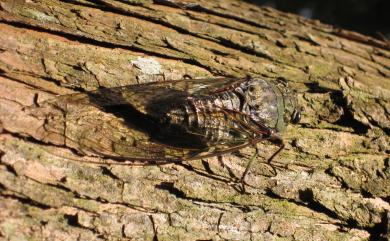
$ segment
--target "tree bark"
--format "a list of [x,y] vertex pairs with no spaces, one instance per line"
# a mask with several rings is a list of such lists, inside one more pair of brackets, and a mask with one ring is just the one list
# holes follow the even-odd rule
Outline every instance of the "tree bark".
[[[0,6],[0,118],[2,131],[0,137],[0,237],[9,240],[286,240],[376,240],[389,238],[390,200],[390,47],[388,43],[312,20],[235,0],[185,2],[165,0],[147,1],[78,0],[61,2],[48,0],[25,1],[1,0]],[[243,77],[249,75],[272,79],[284,78],[298,91],[299,102],[303,109],[301,124],[289,126],[283,136],[287,146],[273,161],[278,168],[276,176],[271,175],[264,159],[278,148],[271,143],[259,144],[261,155],[248,173],[246,193],[237,190],[237,179],[242,173],[252,149],[246,148],[237,153],[225,155],[222,160],[215,158],[158,166],[105,165],[99,157],[81,155],[59,141],[58,136],[47,136],[40,128],[42,123],[26,111],[26,107],[59,95],[96,89],[100,87],[112,87],[166,79],[198,78],[222,76]]]

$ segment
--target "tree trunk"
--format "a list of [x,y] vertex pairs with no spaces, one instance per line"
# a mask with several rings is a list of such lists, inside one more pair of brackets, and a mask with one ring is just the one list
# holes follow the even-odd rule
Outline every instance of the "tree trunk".
[[[390,200],[390,44],[372,38],[269,8],[261,8],[238,0],[185,2],[165,0],[145,1],[82,0],[66,1],[37,0],[31,1],[1,0],[0,5],[0,118],[2,131],[0,137],[0,237],[9,240],[287,240],[376,240],[389,238]],[[248,172],[246,193],[239,192],[237,180],[244,170],[252,147],[225,156],[185,162],[178,164],[140,166],[104,164],[100,157],[84,156],[61,142],[59,136],[49,136],[42,128],[42,123],[26,111],[27,107],[59,95],[96,89],[100,87],[112,87],[166,79],[197,78],[223,76],[243,77],[247,75],[286,79],[298,92],[299,103],[304,107],[300,124],[289,126],[283,136],[287,146],[272,162],[277,168],[277,175],[271,175],[264,159],[278,148],[272,143],[259,144],[261,155]]]

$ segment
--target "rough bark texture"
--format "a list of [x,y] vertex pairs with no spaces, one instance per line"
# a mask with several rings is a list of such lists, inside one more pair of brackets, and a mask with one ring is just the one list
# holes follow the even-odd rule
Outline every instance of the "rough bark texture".
[[[1,125],[0,144],[0,239],[15,240],[301,240],[375,240],[389,238],[390,200],[390,53],[388,43],[293,15],[232,0],[214,2],[200,1],[194,4],[166,1],[110,0],[90,1],[84,0],[64,1],[36,0],[32,1],[0,0],[0,116]],[[153,80],[225,76],[244,76],[248,74],[274,78],[283,77],[299,92],[299,101],[304,110],[301,124],[288,127],[284,136],[287,148],[273,161],[279,168],[276,176],[269,175],[269,169],[263,160],[278,147],[268,143],[259,145],[263,152],[247,176],[248,187],[245,194],[238,191],[236,177],[242,175],[251,147],[224,157],[222,162],[215,158],[168,165],[139,167],[88,163],[101,159],[81,155],[37,131],[42,123],[27,113],[24,108],[59,94],[132,84]]]

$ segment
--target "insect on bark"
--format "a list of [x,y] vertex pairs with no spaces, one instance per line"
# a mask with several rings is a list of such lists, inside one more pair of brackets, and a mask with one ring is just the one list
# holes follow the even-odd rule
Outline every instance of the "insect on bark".
[[[37,109],[30,113],[43,119],[42,129],[52,138],[57,137],[56,141],[80,152],[120,160],[127,160],[159,164],[199,159],[228,153],[250,145],[255,146],[259,141],[270,140],[276,142],[280,147],[278,151],[270,157],[269,161],[284,148],[282,139],[278,135],[289,122],[296,123],[300,120],[300,109],[297,105],[296,93],[288,87],[286,82],[281,80],[267,81],[261,78],[225,78],[221,79],[190,79],[149,83],[112,88],[105,88],[90,92],[66,95],[45,102]],[[249,161],[241,180],[243,182],[252,162],[258,153],[257,147],[256,153]]]

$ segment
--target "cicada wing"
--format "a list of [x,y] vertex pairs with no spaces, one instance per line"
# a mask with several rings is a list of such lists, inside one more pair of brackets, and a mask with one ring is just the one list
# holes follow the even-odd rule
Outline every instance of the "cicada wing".
[[42,125],[36,136],[45,142],[68,147],[81,153],[87,155],[124,159],[144,161],[163,160],[181,160],[186,156],[190,155],[193,150],[188,150],[177,148],[171,148],[153,141],[148,131],[145,131],[135,125],[131,125],[122,118],[119,118],[113,114],[105,112],[93,105],[81,105],[78,103],[66,103],[66,105],[62,102],[57,103],[53,102],[47,102],[32,110],[28,113],[41,121]]
[[86,92],[61,96],[54,99],[55,102],[72,103],[76,104],[93,105],[98,107],[102,107],[126,105],[130,105],[138,111],[145,114],[148,114],[146,109],[152,101],[155,104],[157,99],[162,99],[162,101],[169,100],[176,97],[179,98],[184,98],[190,96],[206,96],[223,91],[230,88],[234,88],[234,86],[247,80],[242,78],[227,78],[209,79],[188,79],[169,81],[146,83],[147,84],[132,85],[110,88],[103,88],[93,91]]
[[[190,95],[201,95],[206,96],[210,95],[226,90],[231,89],[235,87],[239,84],[243,82],[249,80],[245,78],[207,78],[203,79],[188,79],[172,81],[161,82],[157,84],[162,84],[167,87],[173,89],[186,92]],[[148,84],[153,86],[153,83]]]
[[58,106],[71,105],[75,105],[79,106],[86,105],[92,105],[104,110],[109,111],[111,107],[117,108],[121,107],[126,109],[126,105],[141,113],[147,114],[146,109],[150,102],[155,101],[157,97],[166,96],[182,96],[187,94],[185,92],[163,87],[157,84],[155,85],[133,85],[110,88],[102,88],[97,90],[60,96],[42,103],[45,104],[49,104],[51,103]]
[[78,108],[77,111],[70,108],[61,123],[57,120],[48,121],[45,125],[45,129],[48,133],[52,133],[56,132],[65,138],[64,144],[68,147],[76,150],[81,153],[88,155],[104,157],[121,160],[131,160],[144,162],[153,161],[177,161],[190,160],[219,155],[236,149],[246,144],[242,140],[232,141],[215,145],[198,148],[191,148],[175,146],[160,142],[152,138],[151,134],[128,125],[128,123],[112,114],[103,112],[97,108],[92,106],[86,106],[83,108]]

